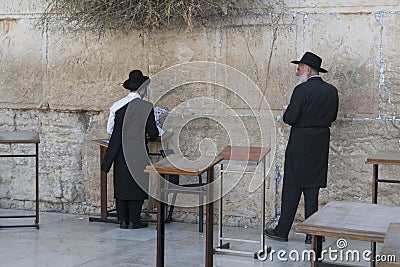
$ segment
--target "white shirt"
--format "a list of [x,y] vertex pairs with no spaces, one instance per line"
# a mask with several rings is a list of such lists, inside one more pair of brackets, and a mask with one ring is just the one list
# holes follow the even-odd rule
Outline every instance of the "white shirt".
[[133,93],[131,92],[125,97],[115,102],[110,108],[110,112],[108,121],[107,126],[107,133],[111,135],[113,131],[114,127],[115,113],[121,108],[130,102],[135,99],[141,99],[140,95],[137,93]]
[[313,75],[309,77],[308,78],[307,80],[314,77],[322,77],[319,75]]

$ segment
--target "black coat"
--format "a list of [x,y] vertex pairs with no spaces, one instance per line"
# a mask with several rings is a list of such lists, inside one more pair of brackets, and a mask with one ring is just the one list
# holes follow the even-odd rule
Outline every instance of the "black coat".
[[312,77],[305,82],[295,87],[288,107],[283,117],[284,122],[292,126],[285,154],[284,179],[284,183],[290,186],[296,186],[304,188],[321,188],[326,187],[327,183],[328,157],[329,153],[330,129],[331,123],[336,120],[337,116],[339,100],[337,89],[333,86],[325,82],[319,77]]
[[[104,172],[108,172],[114,162],[114,195],[115,199],[126,200],[143,200],[148,198],[147,189],[148,191],[148,174],[144,172],[144,168],[149,164],[148,151],[146,140],[146,134],[152,140],[156,140],[159,134],[155,120],[153,106],[150,102],[139,99],[135,99],[117,111],[115,117],[114,129],[111,136],[107,150],[102,163],[101,168]],[[129,117],[124,117],[129,114]]]

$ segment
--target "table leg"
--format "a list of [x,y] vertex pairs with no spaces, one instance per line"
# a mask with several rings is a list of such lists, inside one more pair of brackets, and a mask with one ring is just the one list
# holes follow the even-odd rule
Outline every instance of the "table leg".
[[[107,219],[107,173],[101,170],[101,166],[100,168],[100,179],[101,199],[101,219],[102,221],[106,221]],[[103,161],[107,148],[102,146],[100,146],[100,167],[101,165],[101,164]]]
[[164,256],[165,236],[165,205],[163,201],[158,200],[157,203],[157,251],[156,266],[159,267],[164,267]]
[[376,257],[376,244],[375,242],[371,242],[371,250],[372,254],[371,256],[370,265],[371,267],[375,267],[376,265],[375,261]]
[[166,182],[165,177],[159,177],[158,197],[157,202],[157,239],[156,266],[159,267],[164,267],[164,261],[165,241],[165,210],[167,198],[168,196],[165,191],[166,186]]
[[379,165],[375,164],[373,166],[373,173],[372,190],[372,203],[375,204],[377,203],[378,185],[378,166]]
[[220,191],[219,210],[219,218],[218,222],[219,246],[221,249],[223,245],[223,239],[222,241],[223,236],[222,225],[222,221],[223,197],[222,199],[223,191],[223,164],[221,164],[220,169]]
[[207,182],[208,186],[207,193],[207,200],[208,204],[206,206],[206,245],[205,266],[208,267],[212,267],[213,265],[213,200],[212,202],[213,195],[213,191],[214,171],[214,167],[211,167],[207,172]]
[[36,215],[35,224],[38,225],[39,223],[39,147],[37,142],[36,145]]
[[315,257],[311,257],[311,267],[315,267],[318,266],[318,262],[322,261],[321,257],[322,251],[322,237],[314,235],[312,235],[312,242],[311,247],[315,254]]
[[264,233],[265,223],[265,195],[266,187],[265,183],[266,175],[266,159],[264,156],[263,161],[263,180],[262,184],[261,201],[261,206],[262,210],[261,215],[261,249],[265,255],[266,252],[267,254],[267,251],[265,251],[265,237]]
[[[203,203],[204,205],[204,195],[201,193],[200,192],[199,199],[199,232],[203,233],[203,228],[204,208]],[[202,186],[202,177],[200,174],[198,177],[199,181],[199,185]]]

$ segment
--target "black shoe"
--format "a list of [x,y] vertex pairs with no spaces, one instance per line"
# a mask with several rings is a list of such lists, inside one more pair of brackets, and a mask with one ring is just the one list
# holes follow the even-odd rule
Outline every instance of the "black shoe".
[[126,221],[122,221],[120,224],[120,228],[123,229],[128,229],[128,223]]
[[[312,240],[312,236],[309,234],[306,235],[305,244],[311,244]],[[322,242],[325,242],[325,238],[326,237],[322,236]]]
[[282,242],[287,242],[288,240],[289,239],[285,237],[281,237],[275,234],[274,229],[270,228],[266,228],[264,231],[264,234],[268,237],[275,240]]
[[149,227],[147,226],[149,225],[148,222],[144,222],[141,221],[137,222],[133,222],[129,223],[128,228],[129,229],[136,229]]

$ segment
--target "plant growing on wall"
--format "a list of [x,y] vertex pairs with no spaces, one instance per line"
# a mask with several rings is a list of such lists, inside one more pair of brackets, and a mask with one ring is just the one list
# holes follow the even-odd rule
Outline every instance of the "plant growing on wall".
[[41,19],[42,23],[52,16],[60,16],[76,28],[95,31],[115,30],[122,31],[129,31],[133,29],[148,29],[186,25],[189,30],[202,22],[218,18],[245,15],[251,13],[266,13],[272,11],[272,0],[247,0],[243,1],[231,0],[49,0],[48,6]]

